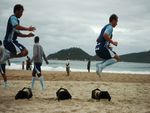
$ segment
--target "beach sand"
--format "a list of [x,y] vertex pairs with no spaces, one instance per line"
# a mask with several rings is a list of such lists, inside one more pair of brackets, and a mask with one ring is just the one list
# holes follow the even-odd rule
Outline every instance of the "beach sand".
[[[33,91],[33,98],[29,100],[16,100],[14,99],[17,92],[24,87],[27,86],[27,87],[31,85],[31,71],[7,70],[7,74],[9,82],[9,89],[3,89],[2,82],[2,77],[0,77],[1,82],[0,83],[0,113],[150,113],[150,75],[145,75],[123,74],[118,74],[104,73],[100,79],[95,73],[76,72],[72,72],[70,76],[67,76],[65,72],[43,72],[46,82],[46,91],[41,91],[38,79],[35,84],[35,88]],[[107,90],[110,94],[112,98],[110,102],[107,100],[101,100],[99,101],[91,99],[91,91],[96,88],[100,88],[102,90]],[[73,99],[71,100],[67,100],[58,102],[56,98],[56,91],[61,87],[67,88],[72,95]]]

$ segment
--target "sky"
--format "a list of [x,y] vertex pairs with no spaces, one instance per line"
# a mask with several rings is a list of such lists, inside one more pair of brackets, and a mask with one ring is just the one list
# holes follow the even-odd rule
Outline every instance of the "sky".
[[[78,47],[82,49],[91,55],[95,55],[96,40],[99,35],[101,30],[104,25],[108,24],[109,16],[114,13],[118,15],[119,19],[117,27],[113,31],[113,40],[118,41],[118,46],[113,48],[119,55],[136,52],[146,51],[150,50],[150,0],[90,0],[0,0],[0,39],[3,40],[5,36],[7,23],[8,19],[13,13],[13,8],[15,4],[22,4],[25,8],[23,15],[20,19],[20,24],[27,27],[30,26],[35,26],[37,30],[35,31],[35,35],[38,35],[40,38],[40,42],[43,47],[45,51],[46,55],[57,52],[62,49],[73,47]],[[32,54],[34,41],[32,40],[35,38],[18,38],[18,41],[26,47],[29,51],[30,57]],[[29,33],[23,31],[21,33]]]

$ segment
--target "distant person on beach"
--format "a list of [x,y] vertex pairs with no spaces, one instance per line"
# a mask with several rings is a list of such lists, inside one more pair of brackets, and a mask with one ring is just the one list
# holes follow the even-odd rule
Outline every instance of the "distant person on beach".
[[42,89],[43,91],[45,88],[44,77],[42,75],[41,71],[41,67],[43,59],[43,57],[47,65],[49,63],[46,57],[42,47],[39,43],[39,38],[37,35],[34,39],[35,45],[34,43],[33,50],[33,56],[31,60],[31,63],[33,60],[34,64],[34,67],[32,73],[32,87],[31,85],[32,89],[34,89],[34,85],[36,77],[36,75],[37,75],[40,81]]
[[31,60],[29,56],[27,56],[26,65],[26,70],[31,70]]
[[69,58],[67,58],[66,69],[67,74],[69,77],[70,73],[70,63]]
[[113,28],[116,27],[118,20],[118,16],[116,14],[112,14],[109,19],[109,24],[108,24],[103,27],[99,36],[97,39],[97,44],[95,49],[96,53],[97,56],[105,60],[100,63],[97,63],[96,66],[96,71],[97,75],[99,75],[100,76],[102,72],[102,71],[104,68],[117,62],[120,61],[120,57],[116,54],[117,53],[113,51],[111,45],[109,44],[115,45],[113,46],[117,46],[118,44],[118,42],[113,40],[112,39]]
[[21,44],[17,41],[17,37],[26,38],[32,37],[35,35],[32,33],[27,34],[23,34],[19,31],[31,31],[31,32],[37,29],[34,29],[36,28],[31,26],[29,27],[25,27],[20,25],[19,18],[23,15],[24,7],[20,4],[16,4],[18,5],[15,5],[13,10],[14,14],[10,16],[8,20],[6,34],[4,40],[4,46],[6,50],[4,50],[6,51],[2,53],[4,54],[0,54],[0,56],[3,56],[0,59],[0,63],[5,61],[11,58],[17,58],[26,56],[28,54],[28,50]]
[[89,59],[87,65],[87,69],[89,73],[90,71],[91,63],[91,59]]
[[25,63],[26,62],[22,61],[22,70],[24,70],[24,67]]
[[[7,77],[5,73],[6,71],[6,62],[4,61],[5,62],[1,62],[0,67],[0,72],[4,80],[4,88],[7,88],[8,86]],[[3,46],[2,45],[2,41],[0,39],[0,54],[4,52],[5,50]],[[8,65],[10,65],[9,59],[8,61]]]

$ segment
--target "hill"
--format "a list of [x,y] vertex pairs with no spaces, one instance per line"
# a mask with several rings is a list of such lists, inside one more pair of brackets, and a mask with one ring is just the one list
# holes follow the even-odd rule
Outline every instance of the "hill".
[[64,49],[57,52],[53,54],[48,55],[48,57],[46,58],[50,59],[65,60],[68,58],[71,60],[85,60],[90,58],[93,56],[91,56],[87,53],[81,49],[79,48],[77,48],[73,47],[75,48]]
[[145,63],[150,63],[150,51],[144,51],[146,52],[132,53],[124,55],[121,56],[121,60],[127,62],[132,62]]
[[[59,51],[53,54],[48,55],[48,57],[46,57],[50,60],[51,59],[55,60],[53,59],[60,60],[66,60],[68,58],[72,60],[85,60],[91,58],[91,60],[102,60],[96,56],[97,55],[93,56],[89,55],[89,54],[82,50],[83,49],[72,47],[74,48],[64,49]],[[127,62],[131,62],[146,63],[150,63],[150,51],[144,51],[146,52],[133,53],[122,55],[120,56],[122,61]]]

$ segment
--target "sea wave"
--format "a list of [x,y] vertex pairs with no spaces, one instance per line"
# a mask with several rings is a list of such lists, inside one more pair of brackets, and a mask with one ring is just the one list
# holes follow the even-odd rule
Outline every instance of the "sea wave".
[[[150,71],[146,70],[147,71],[141,71],[143,70],[139,71],[135,70],[131,70],[125,69],[127,70],[122,70],[116,69],[118,70],[111,68],[109,68],[102,71],[105,73],[115,73],[130,74],[149,74],[150,76]],[[53,66],[53,67],[49,65],[44,65],[41,67],[43,71],[66,71],[65,65],[64,67],[62,66]],[[18,70],[22,70],[22,65],[21,64],[11,63],[11,66],[6,66],[7,69]],[[70,68],[71,72],[87,72],[87,69],[84,68],[84,69],[79,68],[81,69],[75,68]],[[91,72],[95,72],[95,69],[91,69]]]

